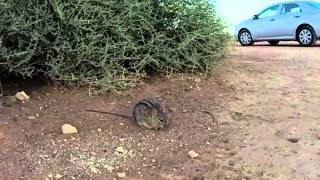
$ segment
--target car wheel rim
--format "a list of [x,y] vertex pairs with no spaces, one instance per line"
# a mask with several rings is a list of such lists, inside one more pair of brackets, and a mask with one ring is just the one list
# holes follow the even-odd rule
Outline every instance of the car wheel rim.
[[244,32],[240,35],[240,39],[243,44],[247,45],[251,43],[252,39],[250,33],[246,32]]
[[301,31],[299,35],[300,41],[302,44],[307,45],[311,43],[312,39],[312,34],[310,30],[306,29],[305,29]]

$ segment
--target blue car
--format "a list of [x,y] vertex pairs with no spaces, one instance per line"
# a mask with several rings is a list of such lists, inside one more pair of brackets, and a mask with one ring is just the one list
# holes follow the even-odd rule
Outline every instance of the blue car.
[[320,2],[312,1],[290,1],[292,2],[278,3],[270,6],[251,18],[239,24],[235,29],[235,38],[244,46],[248,46],[252,45],[256,42],[263,41],[268,41],[272,45],[277,45],[281,41],[297,41],[303,46],[314,46],[319,38],[320,40]]

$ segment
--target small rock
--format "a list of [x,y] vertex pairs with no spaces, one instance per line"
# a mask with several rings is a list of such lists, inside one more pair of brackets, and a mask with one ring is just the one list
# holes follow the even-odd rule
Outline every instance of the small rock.
[[100,128],[96,130],[99,132],[102,132],[102,129]]
[[123,142],[127,139],[125,138],[119,138],[120,143],[121,142]]
[[116,151],[119,153],[125,153],[125,150],[123,146],[120,146],[116,148]]
[[62,130],[63,134],[77,134],[78,132],[77,128],[69,124],[65,124],[62,126]]
[[175,108],[171,108],[168,110],[175,112],[178,110]]
[[126,174],[122,172],[123,173],[117,173],[117,176],[120,178],[125,178],[126,176]]
[[59,174],[56,174],[55,178],[57,179],[61,179],[63,176]]
[[51,179],[53,178],[53,175],[52,174],[48,174],[48,178]]
[[23,102],[29,101],[30,99],[30,97],[23,91],[16,93],[15,98]]
[[201,79],[199,78],[195,78],[195,82],[198,83],[202,82],[201,81]]
[[199,156],[200,155],[193,150],[192,150],[188,152],[188,156],[191,158],[198,158]]
[[91,172],[95,174],[98,174],[98,171],[95,166],[91,165],[90,168]]
[[229,144],[229,139],[225,138],[224,140],[223,138],[223,143],[227,144],[228,142]]
[[234,166],[235,164],[235,162],[233,161],[229,161],[229,166]]
[[108,170],[111,174],[114,169],[114,167],[107,165],[105,165],[104,168]]
[[30,116],[26,119],[31,120],[37,119],[36,118],[36,116]]
[[299,139],[297,138],[290,137],[292,138],[288,138],[287,140],[292,143],[298,143],[299,141]]

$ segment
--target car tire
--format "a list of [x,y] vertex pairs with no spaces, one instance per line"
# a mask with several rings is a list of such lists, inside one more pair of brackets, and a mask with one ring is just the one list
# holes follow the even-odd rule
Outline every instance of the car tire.
[[280,41],[268,41],[268,43],[272,46],[277,46],[278,45]]
[[242,30],[239,32],[238,39],[239,41],[242,46],[250,46],[254,44],[254,41],[253,41],[251,33],[248,30],[244,29],[246,30]]
[[314,30],[311,26],[302,26],[297,32],[297,39],[300,44],[300,45],[308,47],[314,46],[315,45],[317,40],[316,38],[316,34]]

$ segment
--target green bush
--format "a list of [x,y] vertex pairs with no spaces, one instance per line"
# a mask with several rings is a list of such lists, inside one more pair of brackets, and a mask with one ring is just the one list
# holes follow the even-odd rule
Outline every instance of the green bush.
[[151,74],[182,72],[209,72],[219,59],[223,58],[229,38],[220,19],[216,14],[214,7],[209,4],[209,0],[24,0],[0,0],[0,73],[11,74],[24,77],[43,76],[50,80],[63,83],[72,86],[89,86],[104,91],[116,91],[126,89],[135,85],[144,77]]

